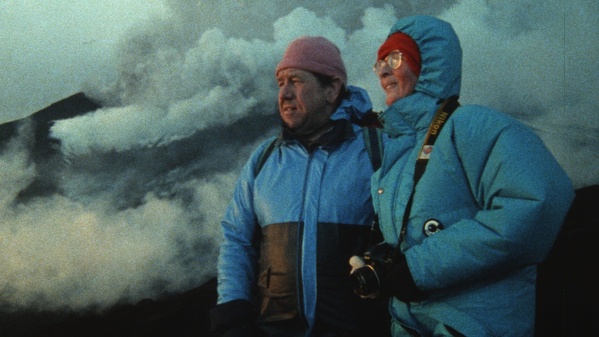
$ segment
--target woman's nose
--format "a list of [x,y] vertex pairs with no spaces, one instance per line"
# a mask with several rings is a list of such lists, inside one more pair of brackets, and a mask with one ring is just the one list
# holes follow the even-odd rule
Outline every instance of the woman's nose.
[[387,76],[392,73],[392,69],[391,68],[386,61],[379,69],[377,73],[376,74],[378,78],[382,78]]

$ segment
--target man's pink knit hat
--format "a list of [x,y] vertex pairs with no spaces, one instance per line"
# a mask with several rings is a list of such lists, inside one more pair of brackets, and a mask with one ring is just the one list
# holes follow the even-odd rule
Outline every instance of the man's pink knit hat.
[[323,37],[304,36],[292,41],[288,46],[281,61],[277,66],[275,74],[282,70],[289,68],[296,68],[327,76],[339,78],[344,85],[347,85],[347,78],[346,69],[339,50],[335,44]]

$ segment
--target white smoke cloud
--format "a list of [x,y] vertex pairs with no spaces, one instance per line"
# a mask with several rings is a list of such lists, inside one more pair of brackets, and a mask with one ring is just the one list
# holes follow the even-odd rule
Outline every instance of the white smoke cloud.
[[126,59],[120,79],[104,90],[104,94],[119,95],[117,99],[110,97],[104,101],[119,100],[125,105],[100,110],[92,114],[56,123],[52,130],[54,137],[59,138],[69,153],[82,154],[92,149],[124,151],[133,148],[160,145],[185,138],[198,131],[210,127],[231,124],[259,106],[264,113],[272,113],[272,109],[263,108],[275,99],[272,81],[265,80],[264,70],[272,68],[276,54],[273,45],[260,41],[250,42],[234,38],[227,38],[219,30],[213,29],[204,33],[194,46],[182,53],[169,46],[151,51],[140,64],[133,64],[137,59]]
[[[6,286],[3,290],[3,299],[14,305],[25,306],[84,308],[90,304],[104,306],[112,304],[123,298],[135,298],[154,291],[155,284],[164,278],[167,288],[171,287],[188,286],[190,282],[189,277],[181,280],[178,276],[183,275],[180,264],[174,263],[173,248],[176,239],[184,238],[193,232],[186,228],[186,221],[182,210],[167,202],[151,198],[139,209],[106,215],[102,210],[86,208],[80,204],[59,196],[17,209],[16,222],[8,222],[2,227],[1,262],[4,267],[0,275]],[[187,272],[201,272],[196,269]]]
[[348,69],[349,83],[367,88],[378,111],[384,108],[384,96],[371,69],[377,49],[398,17],[411,14],[435,14],[453,23],[464,47],[464,65],[462,102],[488,105],[519,118],[537,131],[579,187],[599,183],[597,152],[593,145],[598,133],[597,105],[587,93],[598,89],[592,61],[598,54],[599,47],[587,42],[597,31],[597,4],[548,0],[538,6],[529,1],[505,2],[476,0],[446,1],[401,1],[389,4],[385,1],[328,1],[327,6],[311,1],[288,1],[275,8],[270,2],[228,0],[217,2],[163,0],[161,10],[130,31],[111,54],[116,56],[97,78],[91,78],[82,89],[105,107],[89,114],[56,122],[50,132],[61,142],[60,153],[65,161],[56,180],[59,193],[17,203],[19,193],[44,172],[31,156],[31,132],[27,124],[0,152],[0,306],[17,308],[34,306],[44,309],[107,307],[120,301],[132,301],[196,287],[214,274],[221,219],[240,169],[255,145],[273,132],[260,134],[252,129],[268,130],[260,123],[276,112],[275,66],[289,41],[301,35],[323,35],[339,45]]
[[[34,180],[35,170],[29,159],[27,140],[17,139],[8,142],[4,151],[0,152],[0,210],[4,211],[11,205],[16,194],[20,191],[25,188]],[[20,130],[27,129],[29,125],[25,124]],[[1,216],[4,212],[0,212]]]
[[[97,193],[89,203],[57,194],[47,198],[38,198],[26,203],[14,204],[17,194],[35,178],[36,169],[23,149],[27,142],[21,137],[13,139],[0,158],[2,188],[0,194],[0,266],[0,299],[4,308],[32,307],[51,310],[62,309],[75,310],[106,307],[122,301],[131,301],[189,289],[198,285],[214,274],[214,263],[217,257],[217,241],[220,237],[218,222],[229,199],[238,168],[231,172],[215,174],[205,178],[195,178],[179,182],[178,191],[189,190],[188,198],[162,198],[149,191],[138,206],[118,210],[103,193]],[[98,179],[91,173],[87,173],[86,179]]]
[[145,20],[149,14],[165,12],[161,0],[111,0],[79,2],[75,1],[49,0],[41,2],[36,0],[1,0],[0,5],[0,92],[0,122],[21,118],[30,114],[54,102],[81,90],[81,85],[86,79],[103,73],[110,65],[109,61],[115,44],[130,28]]

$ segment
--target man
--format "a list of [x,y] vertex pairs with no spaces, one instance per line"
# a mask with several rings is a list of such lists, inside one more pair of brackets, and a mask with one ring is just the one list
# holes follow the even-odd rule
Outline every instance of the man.
[[[213,327],[229,336],[279,335],[284,336],[350,336],[381,335],[376,330],[388,324],[386,303],[373,301],[365,305],[352,293],[346,260],[352,255],[365,250],[369,244],[373,210],[370,192],[370,180],[373,169],[361,127],[350,122],[360,119],[371,110],[371,101],[363,89],[347,85],[346,70],[339,51],[335,45],[323,37],[303,37],[291,42],[276,69],[276,78],[279,88],[278,103],[283,129],[275,141],[267,140],[254,152],[240,175],[233,197],[222,222],[223,238],[218,265],[218,304],[211,313]],[[271,143],[274,147],[269,154],[267,149]]]
[[[471,105],[449,108],[460,93],[462,56],[459,40],[450,24],[430,16],[415,16],[400,19],[391,30],[387,39],[379,49],[375,72],[385,93],[388,107],[380,116],[385,131],[392,138],[386,145],[381,169],[372,177],[373,200],[385,242],[395,248],[395,256],[381,284],[381,292],[391,295],[392,335],[398,336],[534,336],[536,265],[545,258],[553,244],[574,195],[570,180],[539,138],[525,125],[508,116],[485,107]],[[353,258],[354,267],[360,267]]]

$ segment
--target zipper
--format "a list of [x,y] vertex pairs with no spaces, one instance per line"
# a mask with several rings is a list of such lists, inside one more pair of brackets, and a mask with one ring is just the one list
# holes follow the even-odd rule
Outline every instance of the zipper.
[[[298,251],[296,263],[296,283],[297,291],[298,309],[300,320],[308,330],[310,326],[304,310],[304,306],[305,304],[303,298],[304,297],[302,264],[303,260],[303,245],[304,237],[303,237],[305,221],[304,220],[305,204],[307,185],[309,178],[311,162],[313,157],[313,151],[310,151],[304,148],[307,152],[308,156],[304,180],[304,184],[302,188],[302,195],[300,211],[300,218],[298,219],[297,230],[297,247]],[[309,331],[307,331],[306,337],[309,335]]]

